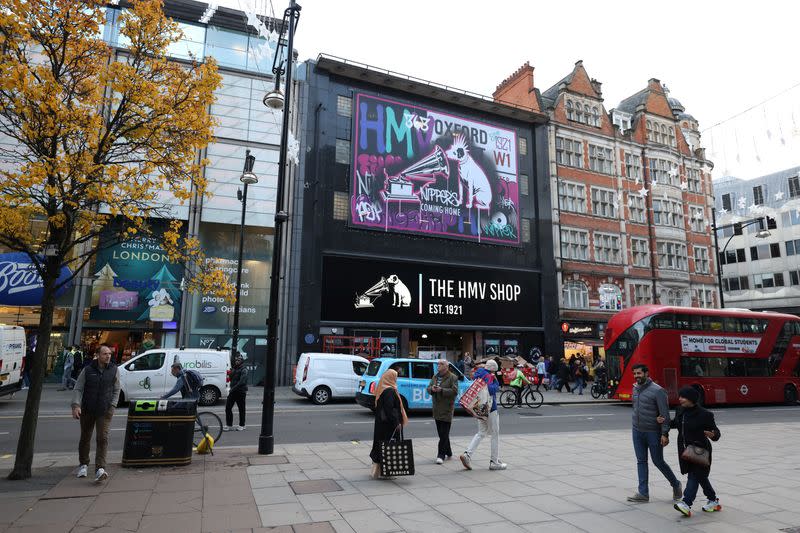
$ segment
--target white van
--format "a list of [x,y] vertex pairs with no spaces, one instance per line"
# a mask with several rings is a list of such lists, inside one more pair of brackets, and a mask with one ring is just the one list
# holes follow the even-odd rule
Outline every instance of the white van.
[[300,356],[296,369],[295,380],[292,390],[298,395],[311,398],[313,402],[319,405],[326,404],[333,398],[349,398],[354,399],[358,388],[359,380],[366,370],[369,364],[368,360],[360,356],[345,354],[321,353],[304,353]]
[[160,398],[175,386],[176,379],[171,373],[172,362],[180,362],[184,368],[198,371],[205,378],[200,393],[199,405],[214,405],[219,399],[228,397],[230,385],[230,350],[188,349],[171,348],[173,349],[152,349],[132,358],[121,366],[120,371],[121,384],[120,405],[125,401],[133,399],[147,399]]
[[11,394],[21,390],[23,384],[22,375],[22,371],[24,367],[26,358],[26,340],[24,328],[17,326],[4,325],[0,324],[0,396]]

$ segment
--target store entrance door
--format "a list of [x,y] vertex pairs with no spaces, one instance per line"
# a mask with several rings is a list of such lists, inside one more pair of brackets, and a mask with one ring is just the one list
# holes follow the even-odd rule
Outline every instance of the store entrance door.
[[456,331],[411,329],[409,332],[409,350],[412,356],[415,356],[421,359],[436,359],[443,358],[455,363],[464,352],[465,334],[471,344],[472,332],[467,333]]

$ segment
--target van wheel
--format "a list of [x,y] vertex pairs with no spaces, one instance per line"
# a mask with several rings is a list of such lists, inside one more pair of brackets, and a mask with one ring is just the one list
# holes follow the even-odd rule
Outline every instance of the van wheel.
[[324,405],[330,402],[331,398],[331,392],[329,388],[325,386],[320,386],[315,388],[313,392],[311,397],[313,402],[318,405]]
[[699,385],[692,385],[692,388],[696,390],[698,392],[699,396],[698,405],[702,406],[705,405],[705,397],[704,389]]
[[798,400],[798,394],[797,390],[794,385],[787,384],[784,389],[784,400],[787,405],[796,405]]
[[199,405],[208,406],[216,404],[220,397],[220,393],[215,387],[211,386],[206,386],[201,388],[198,401]]

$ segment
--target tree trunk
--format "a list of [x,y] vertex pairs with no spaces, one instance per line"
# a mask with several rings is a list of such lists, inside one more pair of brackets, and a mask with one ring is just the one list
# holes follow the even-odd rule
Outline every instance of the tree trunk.
[[40,400],[45,376],[47,355],[49,347],[55,303],[55,287],[61,263],[61,258],[50,257],[46,259],[45,279],[43,279],[43,295],[36,350],[32,358],[30,353],[26,354],[26,365],[29,369],[30,382],[23,419],[20,430],[14,467],[8,476],[9,480],[21,480],[30,478],[32,474],[32,466]]

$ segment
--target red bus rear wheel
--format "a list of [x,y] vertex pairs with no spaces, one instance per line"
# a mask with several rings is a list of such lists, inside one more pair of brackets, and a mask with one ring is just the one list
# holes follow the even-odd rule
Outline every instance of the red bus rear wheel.
[[784,390],[784,400],[786,404],[791,405],[796,405],[798,398],[798,392],[795,386],[791,384],[786,384]]

